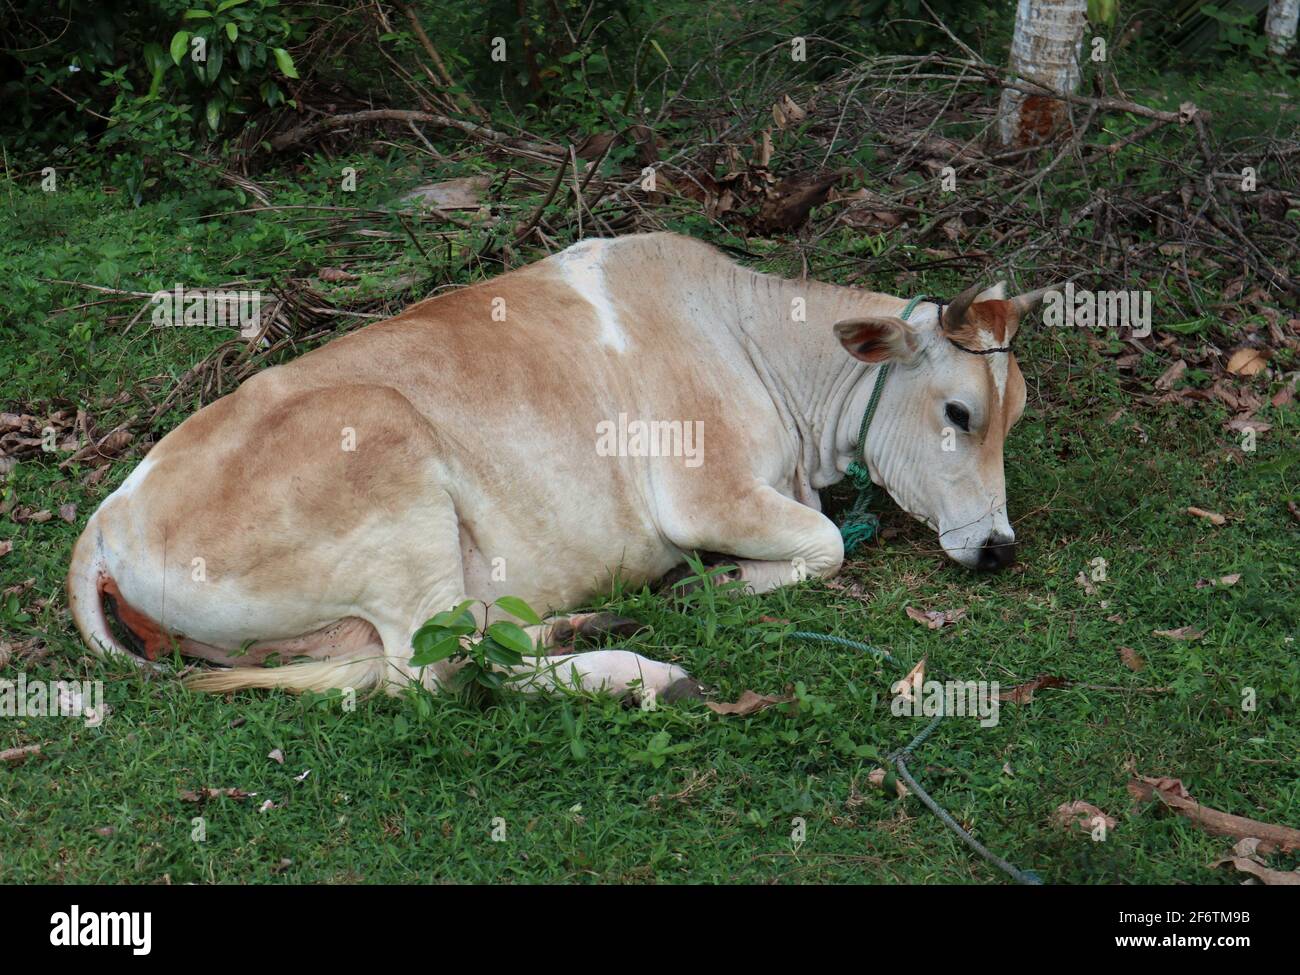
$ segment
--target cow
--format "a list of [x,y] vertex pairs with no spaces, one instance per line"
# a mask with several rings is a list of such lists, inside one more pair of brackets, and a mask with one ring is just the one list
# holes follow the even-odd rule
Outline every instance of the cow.
[[[725,555],[744,588],[757,593],[838,572],[845,554],[840,531],[822,512],[818,494],[858,461],[906,512],[934,529],[946,554],[966,567],[995,570],[1013,562],[1015,538],[1007,513],[1002,445],[1025,405],[1026,386],[1010,346],[1020,321],[1044,292],[1008,299],[1003,285],[970,288],[946,304],[906,300],[859,289],[756,273],[690,237],[658,233],[582,241],[539,262],[428,300],[254,376],[165,435],[89,519],[73,550],[67,583],[71,613],[86,644],[97,652],[153,661],[173,651],[218,664],[188,678],[197,690],[367,688],[446,687],[464,660],[460,655],[423,668],[411,666],[413,632],[434,614],[473,599],[477,621],[510,616],[492,604],[508,594],[555,615],[598,599],[617,577],[634,586],[658,580],[696,551]],[[618,648],[526,659],[503,676],[535,694],[568,686],[624,694],[694,694],[699,688],[683,669]],[[594,617],[554,615],[527,630],[543,646],[583,628]],[[884,365],[891,364],[863,443],[857,444],[864,416]],[[263,667],[271,656],[298,662]]]

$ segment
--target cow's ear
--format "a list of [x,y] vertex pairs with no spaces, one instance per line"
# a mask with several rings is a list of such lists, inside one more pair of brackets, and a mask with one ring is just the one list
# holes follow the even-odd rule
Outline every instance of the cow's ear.
[[911,327],[901,319],[893,317],[859,318],[843,320],[834,325],[835,334],[844,348],[854,357],[867,363],[878,363],[888,361],[907,362],[915,356],[917,345],[915,334]]

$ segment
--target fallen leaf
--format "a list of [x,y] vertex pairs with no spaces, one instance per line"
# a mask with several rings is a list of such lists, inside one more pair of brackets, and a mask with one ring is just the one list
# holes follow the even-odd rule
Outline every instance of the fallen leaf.
[[755,231],[765,235],[796,230],[806,221],[812,208],[825,202],[830,189],[841,177],[840,172],[814,177],[788,177],[773,187],[760,209],[754,223]]
[[483,213],[488,209],[481,204],[481,195],[491,184],[492,178],[491,174],[454,179],[418,187],[399,198],[402,203],[416,203],[438,211],[471,210]]
[[1216,586],[1226,587],[1234,585],[1241,579],[1242,575],[1239,572],[1218,577],[1217,579],[1206,579],[1198,580],[1195,585],[1196,590]]
[[915,607],[910,606],[905,609],[906,614],[915,621],[924,625],[933,630],[940,629],[946,625],[954,624],[964,617],[967,611],[963,609],[940,611],[935,610],[923,611]]
[[65,503],[59,507],[58,512],[61,519],[68,523],[75,523],[77,509],[77,505],[73,503]]
[[1187,367],[1187,363],[1180,359],[1171,366],[1156,380],[1155,385],[1157,389],[1166,390],[1171,390],[1186,371]]
[[11,552],[13,547],[12,540],[8,539],[0,540],[0,557],[9,554]]
[[295,780],[299,782],[303,781],[308,777],[312,770],[310,769],[306,769],[299,775],[295,776]]
[[267,758],[279,764],[283,765],[285,760],[284,752],[279,748],[275,748],[268,754]]
[[1118,647],[1118,653],[1123,664],[1131,670],[1135,672],[1139,672],[1145,669],[1146,664],[1144,659],[1132,648],[1125,646]]
[[1058,688],[1066,686],[1066,680],[1060,677],[1048,675],[1039,675],[1024,684],[1000,691],[998,697],[999,701],[1021,704],[1030,703],[1034,698],[1035,692],[1042,689]]
[[178,794],[181,801],[199,803],[225,796],[236,799],[242,799],[255,796],[256,793],[247,792],[237,787],[222,788],[204,787],[198,790],[183,790]]
[[1296,502],[1292,501],[1288,501],[1288,510],[1296,521],[1300,523],[1300,506],[1297,506]]
[[1225,524],[1227,519],[1221,514],[1194,506],[1190,506],[1185,510],[1188,514],[1208,520],[1215,526],[1221,526]]
[[115,834],[116,831],[114,827],[108,826],[95,828],[95,832],[102,837],[109,837]]
[[924,655],[905,677],[895,683],[891,688],[891,693],[899,696],[907,702],[915,702],[915,692],[924,684],[926,663],[927,659]]
[[1254,836],[1240,839],[1235,845],[1231,854],[1209,864],[1211,868],[1229,864],[1239,871],[1250,874],[1266,885],[1300,885],[1300,871],[1278,871],[1269,868],[1259,854],[1260,840]]
[[891,780],[897,796],[901,798],[909,795],[910,791],[894,772],[888,772],[882,768],[875,768],[868,775],[868,782],[875,787],[884,791]]
[[1075,582],[1084,589],[1086,595],[1092,596],[1097,594],[1097,589],[1092,583],[1086,574],[1081,570],[1076,577]]
[[1224,428],[1242,432],[1250,429],[1257,434],[1267,432],[1272,429],[1272,425],[1256,419],[1249,414],[1231,419],[1223,424]]
[[585,137],[575,150],[575,154],[578,158],[591,162],[595,161],[603,157],[618,136],[614,133],[608,132],[595,132]]
[[1179,778],[1139,776],[1130,779],[1127,789],[1139,802],[1158,798],[1164,806],[1172,809],[1213,834],[1229,836],[1239,839],[1256,838],[1264,850],[1280,849],[1286,853],[1300,848],[1300,831],[1289,827],[1264,823],[1244,817],[1226,813],[1202,805],[1192,798]]
[[1226,367],[1228,372],[1235,375],[1252,376],[1257,374],[1267,367],[1269,354],[1267,350],[1262,350],[1251,348],[1240,348],[1231,355]]
[[1117,824],[1115,819],[1103,813],[1098,807],[1082,800],[1075,800],[1061,805],[1055,810],[1053,821],[1056,825],[1067,829],[1076,825],[1083,833],[1091,834],[1098,825],[1103,825],[1107,831],[1114,829]]
[[319,270],[317,275],[321,281],[329,283],[334,283],[358,280],[359,276],[340,268],[332,267],[326,267]]
[[717,714],[743,716],[752,714],[777,704],[789,703],[794,700],[793,696],[761,695],[751,690],[745,690],[736,702],[706,702],[706,706]]
[[791,124],[797,124],[806,118],[807,112],[790,98],[789,94],[783,95],[780,100],[772,105],[772,112],[773,118],[778,128],[784,129]]
[[1166,637],[1171,639],[1182,640],[1197,640],[1204,636],[1204,631],[1199,630],[1191,626],[1184,626],[1175,629],[1165,630],[1157,630],[1153,631],[1154,635]]
[[259,808],[259,813],[264,813],[273,809],[278,808],[272,800],[266,799]]

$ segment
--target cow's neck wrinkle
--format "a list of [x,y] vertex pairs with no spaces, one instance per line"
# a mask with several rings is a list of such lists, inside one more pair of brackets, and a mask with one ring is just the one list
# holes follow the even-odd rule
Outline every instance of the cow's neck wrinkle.
[[[802,476],[817,490],[842,480],[849,463],[856,459],[853,449],[879,366],[866,364],[850,356],[834,336],[833,327],[838,320],[864,315],[895,314],[906,303],[900,298],[817,282],[784,279],[754,273],[735,266],[727,298],[734,314],[718,316],[728,325],[793,438]],[[804,298],[807,321],[793,322],[790,310],[794,298]]]

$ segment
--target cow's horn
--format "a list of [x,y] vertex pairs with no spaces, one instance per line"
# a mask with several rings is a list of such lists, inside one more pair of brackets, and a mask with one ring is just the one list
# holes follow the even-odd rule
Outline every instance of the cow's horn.
[[1036,308],[1044,299],[1047,294],[1055,290],[1059,290],[1055,285],[1033,291],[1010,299],[1010,302],[1015,309],[1018,319],[1022,319],[1027,314]]
[[984,289],[981,284],[976,283],[952,299],[944,308],[942,323],[944,330],[955,331],[961,327],[968,309],[975,299]]

